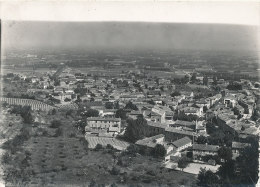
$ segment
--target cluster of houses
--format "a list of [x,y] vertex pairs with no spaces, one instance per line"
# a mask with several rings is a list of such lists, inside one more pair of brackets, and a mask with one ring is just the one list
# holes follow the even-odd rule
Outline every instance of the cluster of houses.
[[[216,118],[218,126],[228,132],[237,135],[242,139],[250,135],[259,135],[259,129],[256,123],[250,120],[256,106],[256,99],[260,94],[250,81],[241,80],[239,84],[243,85],[243,90],[226,90],[227,83],[223,78],[215,81],[217,86],[221,87],[221,92],[198,98],[195,97],[197,89],[201,89],[212,90],[209,86],[203,84],[203,76],[197,75],[198,84],[192,83],[186,84],[190,89],[180,91],[180,94],[172,95],[173,92],[177,91],[176,86],[170,78],[160,77],[154,77],[150,75],[143,76],[141,70],[130,70],[117,75],[112,76],[100,75],[88,75],[81,73],[72,71],[72,69],[65,67],[61,67],[51,75],[52,79],[48,75],[30,76],[20,75],[20,78],[24,80],[30,77],[31,85],[27,93],[34,95],[38,95],[38,99],[44,102],[48,102],[51,98],[60,101],[54,105],[59,106],[66,104],[72,109],[77,109],[77,102],[85,103],[92,109],[98,111],[98,117],[87,117],[85,129],[86,136],[93,135],[100,137],[115,137],[119,134],[124,134],[125,129],[124,120],[116,116],[117,109],[123,109],[127,118],[136,119],[142,116],[147,122],[145,134],[146,138],[136,142],[137,145],[152,148],[157,144],[161,144],[165,146],[167,152],[165,160],[169,160],[173,157],[177,156],[184,150],[191,148],[195,157],[199,157],[203,155],[215,155],[220,147],[217,145],[197,144],[196,141],[199,136],[209,136],[206,129],[206,122]],[[248,145],[238,142],[233,142],[232,147],[233,153],[237,155],[240,149]],[[190,120],[178,119],[178,114],[182,114],[186,116],[197,116],[196,120]],[[132,109],[125,108],[129,102],[136,107]],[[112,103],[112,107],[107,107],[105,103]],[[213,80],[209,79],[209,84],[213,84]]]

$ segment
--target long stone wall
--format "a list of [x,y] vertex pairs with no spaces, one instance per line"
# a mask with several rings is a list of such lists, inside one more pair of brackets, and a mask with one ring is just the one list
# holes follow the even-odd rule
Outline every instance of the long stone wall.
[[17,105],[26,106],[30,106],[32,110],[39,110],[48,111],[54,109],[56,109],[56,107],[49,105],[40,101],[29,99],[13,98],[5,98],[1,97],[0,100],[1,102],[5,102],[10,105]]

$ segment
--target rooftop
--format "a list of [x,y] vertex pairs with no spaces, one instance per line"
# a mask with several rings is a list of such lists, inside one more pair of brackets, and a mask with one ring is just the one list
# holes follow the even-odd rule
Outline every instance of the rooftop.
[[193,126],[197,125],[193,122],[185,121],[181,120],[177,120],[177,122],[176,120],[174,124],[180,125],[183,126]]
[[193,150],[205,151],[216,152],[218,151],[219,147],[219,146],[214,145],[202,144],[193,144]]
[[119,122],[122,120],[119,118],[108,118],[94,117],[89,117],[88,116],[87,121],[115,121]]
[[157,140],[160,138],[164,138],[164,135],[163,134],[159,134],[159,135],[154,136],[142,139],[143,140],[139,140],[135,143],[138,145],[141,145],[153,148],[154,147],[158,144]]
[[168,124],[162,123],[157,122],[147,121],[147,125],[150,126],[161,128],[165,128],[168,127]]
[[189,138],[187,137],[183,137],[185,138],[182,138],[171,143],[172,144],[176,147],[178,148],[183,146],[192,142],[193,141]]
[[172,132],[179,134],[187,135],[190,136],[194,136],[192,135],[196,136],[197,134],[198,133],[183,130],[179,130],[175,128],[171,127],[167,127],[166,126],[165,131]]
[[251,145],[248,143],[232,142],[232,148],[238,149],[242,149],[249,146]]

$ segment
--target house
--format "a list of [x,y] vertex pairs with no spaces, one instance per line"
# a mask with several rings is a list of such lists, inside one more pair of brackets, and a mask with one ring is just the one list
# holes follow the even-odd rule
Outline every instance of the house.
[[165,136],[163,134],[160,134],[150,137],[145,138],[137,141],[135,144],[140,146],[143,147],[153,148],[158,144],[159,144],[163,145]]
[[103,109],[101,113],[101,116],[106,117],[110,117],[111,118],[115,117],[116,111],[118,110],[114,109]]
[[54,93],[63,93],[64,91],[65,90],[61,87],[55,87],[54,89]]
[[174,112],[172,111],[166,111],[165,114],[165,122],[169,122],[173,121]]
[[170,127],[187,127],[195,130],[196,128],[196,122],[192,122],[186,121],[178,120],[173,123],[175,124],[170,124]]
[[[209,97],[210,103],[210,108],[212,106],[221,99],[222,95],[220,94],[216,94],[215,96]],[[209,108],[209,107],[208,106],[208,108]]]
[[193,152],[193,158],[195,159],[199,159],[203,156],[211,155],[214,156],[212,155],[217,155],[218,153],[219,146],[215,145],[201,144],[193,144],[192,148]]
[[167,145],[165,141],[165,135],[161,134],[160,134],[150,137],[145,138],[137,141],[138,142],[134,143],[142,148],[148,149],[148,151],[152,151],[154,147],[158,144],[163,145],[165,147],[166,153],[166,154],[172,151],[174,147],[171,145]]
[[224,130],[224,131],[229,133],[232,134],[236,134],[239,132],[237,131],[241,129],[241,127],[238,127],[236,117],[233,115],[225,114],[223,113],[216,116],[218,126]]
[[206,125],[205,121],[197,121],[196,124],[196,131],[199,135],[206,136],[207,136]]
[[166,127],[165,130],[165,137],[166,141],[171,142],[175,141],[182,138],[186,136],[193,140],[197,138],[198,134],[195,132],[188,131],[186,130],[182,130],[171,127]]
[[144,135],[148,136],[152,136],[160,134],[165,134],[165,128],[169,126],[166,124],[161,123],[157,122],[148,121],[147,124],[147,128],[145,132],[146,134]]
[[223,98],[225,99],[223,100],[226,107],[234,108],[235,107],[237,102],[234,96],[230,95]]
[[161,123],[162,117],[161,115],[152,111],[146,110],[145,110],[143,114],[145,119],[148,121],[157,122]]
[[170,143],[172,145],[173,145],[175,150],[178,151],[178,152],[183,150],[191,146],[192,146],[192,140],[188,137],[184,137],[182,138]]
[[160,122],[165,123],[165,122],[170,120],[171,122],[173,119],[173,114],[174,114],[171,110],[170,108],[163,106],[156,105],[152,108],[152,112],[154,112],[159,115],[161,116]]
[[87,119],[87,126],[85,128],[86,131],[90,129],[98,130],[102,131],[113,132],[119,133],[121,129],[121,119],[119,118],[108,118],[94,117],[90,117],[88,118]]
[[128,116],[129,117],[133,119],[137,119],[138,117],[142,117],[143,115],[144,114],[140,111],[136,111],[132,110]]
[[191,107],[190,106],[186,107],[179,110],[182,111],[187,115],[191,115],[189,114],[200,116],[202,116],[202,111],[203,109],[195,107]]
[[201,107],[203,112],[203,107],[206,106],[204,107],[210,108],[211,104],[210,106],[211,102],[210,104],[210,99],[201,99],[197,101],[196,100],[196,104],[200,109]]
[[232,153],[235,154],[239,155],[243,149],[244,149],[249,146],[252,146],[248,143],[244,143],[236,142],[232,142]]
[[182,138],[173,142],[172,142],[168,144],[173,146],[173,147],[171,151],[167,153],[165,157],[165,161],[171,160],[171,162],[172,160],[173,162],[172,157],[174,157],[178,156],[180,159],[181,154],[180,152],[185,149],[192,146],[192,140],[190,138],[186,137]]
[[236,108],[239,114],[243,115],[245,110],[244,109],[241,105],[237,104],[235,108]]

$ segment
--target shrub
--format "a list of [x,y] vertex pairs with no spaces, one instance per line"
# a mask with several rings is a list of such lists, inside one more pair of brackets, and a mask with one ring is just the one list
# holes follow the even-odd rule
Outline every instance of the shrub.
[[11,162],[12,158],[10,154],[6,152],[3,156],[2,159],[2,163],[7,164],[9,164]]
[[107,144],[106,148],[109,149],[114,149],[114,148],[111,144]]
[[54,137],[62,136],[63,132],[62,128],[57,128],[59,129],[56,129]]
[[190,160],[186,157],[182,157],[178,162],[178,167],[182,169],[182,170],[188,166]]
[[76,137],[76,134],[74,133],[72,133],[68,136],[71,138]]
[[62,126],[61,121],[57,120],[53,120],[51,123],[50,129],[51,128],[57,128],[61,126],[61,124]]
[[96,151],[100,150],[104,147],[100,144],[97,144],[94,149]]
[[131,154],[139,153],[140,150],[138,146],[134,144],[132,144],[127,147],[127,151],[130,155]]
[[112,170],[109,172],[113,175],[119,175],[120,173],[120,169],[117,167],[113,166]]
[[166,153],[166,150],[164,146],[160,144],[158,144],[153,148],[152,153],[152,155],[155,157],[164,157]]

